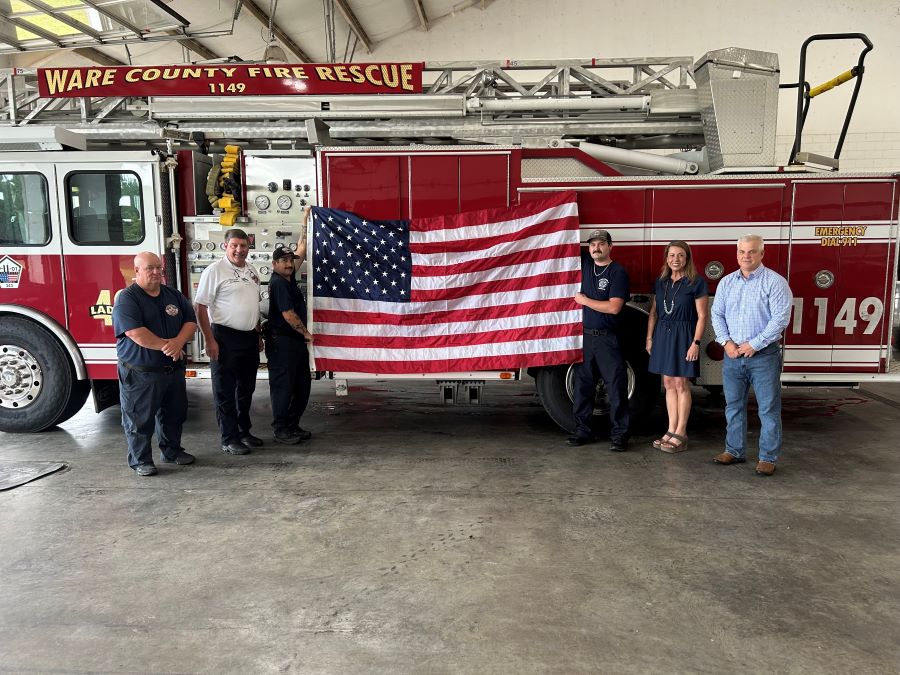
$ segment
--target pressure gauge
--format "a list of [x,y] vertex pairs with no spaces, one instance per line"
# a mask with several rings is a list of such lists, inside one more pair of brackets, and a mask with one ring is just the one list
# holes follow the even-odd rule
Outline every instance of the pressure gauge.
[[283,195],[277,198],[277,204],[278,208],[282,210],[286,210],[290,209],[293,203],[291,198],[287,195]]
[[270,296],[270,294],[268,291],[264,291],[261,295],[263,300],[268,300]]
[[216,246],[214,242],[209,242],[206,244],[206,248],[209,250],[214,250]]
[[193,251],[197,251],[201,249],[203,247],[202,246],[201,242],[197,241],[192,241],[190,247]]
[[257,208],[261,210],[267,210],[270,206],[270,198],[266,195],[260,195],[255,198],[255,204]]
[[261,274],[265,275],[269,274],[269,268],[264,266],[259,269]]
[[295,251],[297,250],[297,244],[295,243],[291,243],[289,246],[290,250]]

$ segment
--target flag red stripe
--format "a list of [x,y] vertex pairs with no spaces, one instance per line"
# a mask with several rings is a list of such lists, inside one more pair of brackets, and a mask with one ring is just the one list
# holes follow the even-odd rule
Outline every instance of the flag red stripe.
[[561,273],[557,272],[519,278],[473,284],[469,286],[434,290],[419,290],[413,289],[410,294],[412,302],[416,302],[457,299],[470,296],[521,290],[538,287],[579,282],[581,275],[580,270]]
[[525,340],[537,340],[581,335],[583,329],[580,321],[576,323],[560,324],[482,332],[416,337],[391,337],[323,334],[319,333],[315,334],[315,345],[319,347],[331,347],[373,349],[393,349],[442,348],[504,343]]
[[574,216],[543,221],[514,232],[491,236],[447,241],[423,242],[409,241],[409,252],[423,254],[468,252],[486,249],[502,244],[521,240],[540,235],[546,235],[561,231],[568,231],[578,228],[578,218]]
[[[577,201],[575,192],[569,191],[555,194],[543,199],[508,208],[496,208],[437,217],[417,218],[410,222],[410,231],[415,232],[437,231],[482,225],[485,223],[504,222],[514,219],[531,217],[553,207]],[[515,215],[511,216],[514,211]]]
[[326,371],[351,372],[364,372],[373,374],[448,373],[479,371],[491,371],[516,370],[520,368],[563,365],[579,362],[583,359],[582,349],[574,349],[555,352],[544,352],[496,357],[477,357],[473,358],[408,362],[363,361],[336,359],[316,359],[316,369]]
[[545,248],[531,249],[510,254],[473,260],[449,265],[413,265],[412,270],[414,277],[441,276],[484,271],[499,267],[515,265],[523,265],[557,258],[578,257],[580,248],[579,244],[562,244]]
[[445,322],[462,322],[477,321],[523,315],[576,309],[578,305],[570,298],[558,298],[507,305],[489,306],[470,309],[452,310],[441,312],[410,314],[403,315],[375,312],[350,312],[339,310],[314,309],[313,316],[314,323],[376,324],[385,325],[430,325]]

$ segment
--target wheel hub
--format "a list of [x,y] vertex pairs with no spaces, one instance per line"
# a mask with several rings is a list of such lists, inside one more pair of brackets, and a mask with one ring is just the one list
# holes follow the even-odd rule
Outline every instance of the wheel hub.
[[15,409],[21,409],[31,404],[37,397],[41,390],[43,382],[43,376],[40,366],[32,354],[26,350],[16,345],[0,345],[0,407]]
[[[601,377],[598,381],[596,389],[593,413],[596,416],[606,416],[609,412],[609,403],[607,398],[605,385]],[[581,364],[571,364],[566,374],[566,388],[569,398],[574,402],[574,394],[577,371]],[[636,380],[634,371],[630,363],[626,361],[627,389],[627,397],[630,402],[634,394],[636,386]]]

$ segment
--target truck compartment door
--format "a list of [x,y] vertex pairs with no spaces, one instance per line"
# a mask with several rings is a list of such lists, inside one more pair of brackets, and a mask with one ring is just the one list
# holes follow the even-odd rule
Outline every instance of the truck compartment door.
[[889,338],[887,330],[891,301],[891,265],[894,243],[891,209],[894,197],[894,184],[888,181],[809,182],[795,184],[789,274],[788,279],[795,297],[793,314],[786,336],[785,372],[876,373],[884,370]]

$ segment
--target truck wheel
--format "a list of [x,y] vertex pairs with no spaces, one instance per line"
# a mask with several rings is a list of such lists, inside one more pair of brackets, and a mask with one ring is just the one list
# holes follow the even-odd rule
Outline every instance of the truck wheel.
[[35,432],[44,430],[68,418],[81,407],[87,394],[84,385],[78,385],[71,362],[62,347],[55,338],[33,322],[24,319],[6,317],[0,320],[0,430],[7,432]]
[[[536,384],[539,399],[549,415],[561,428],[570,433],[575,433],[575,423],[573,409],[576,370],[581,364],[538,369],[535,374]],[[643,418],[654,407],[659,394],[659,377],[646,371],[646,359],[640,360],[639,356],[626,355],[627,388],[632,420]],[[601,424],[608,421],[609,405],[606,395],[605,386],[601,380],[596,387],[594,406],[594,415]]]
[[91,381],[73,379],[72,391],[65,408],[58,416],[51,426],[59,425],[71,418],[81,410],[85,403],[91,391]]

